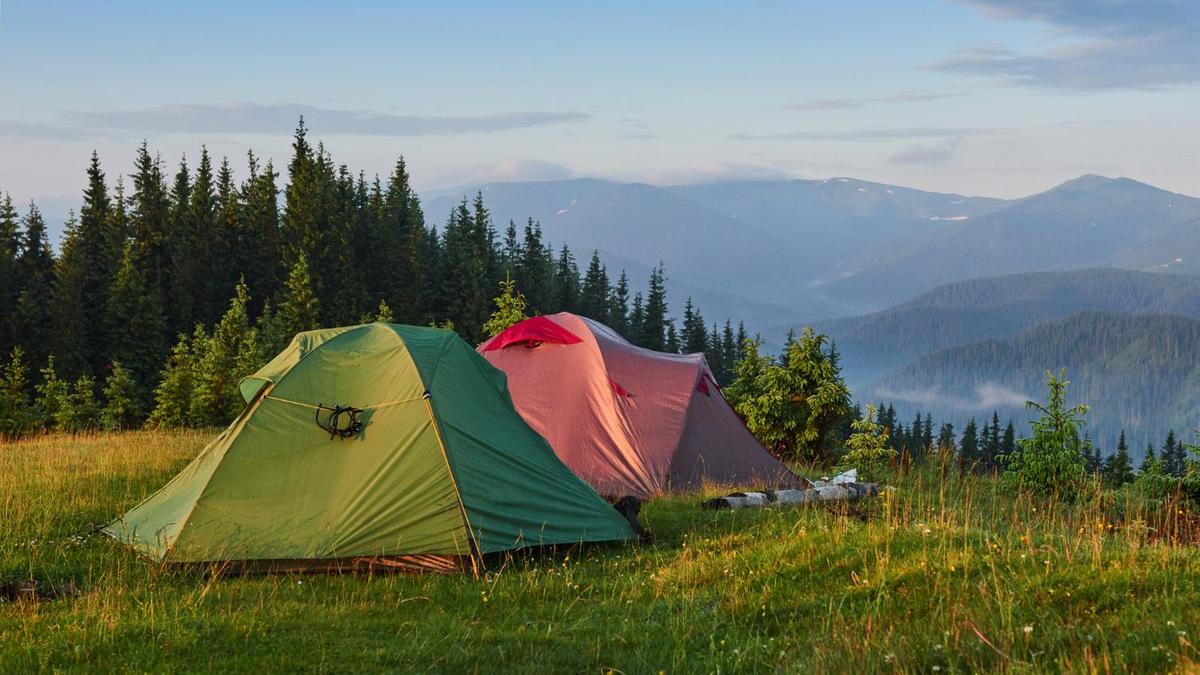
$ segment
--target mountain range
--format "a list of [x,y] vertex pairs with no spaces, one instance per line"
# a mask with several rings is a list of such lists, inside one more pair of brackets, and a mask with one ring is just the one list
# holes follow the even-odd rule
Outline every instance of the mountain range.
[[1030,197],[1008,200],[924,191],[854,179],[722,182],[696,185],[658,186],[593,179],[487,183],[423,194],[426,217],[438,221],[462,198],[481,191],[498,224],[539,220],[548,241],[567,244],[583,259],[596,249],[611,267],[626,269],[635,281],[646,277],[651,266],[664,261],[676,310],[689,295],[710,319],[739,318],[775,340],[792,327],[822,319],[877,311],[946,283],[1015,272],[1052,271],[1105,266],[1147,271],[1200,272],[1200,200],[1129,179],[1086,175]]

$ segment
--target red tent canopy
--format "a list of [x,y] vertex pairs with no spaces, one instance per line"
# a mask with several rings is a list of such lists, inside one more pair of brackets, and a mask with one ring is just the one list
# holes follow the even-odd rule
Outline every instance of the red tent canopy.
[[507,374],[509,389],[518,412],[537,431],[546,438],[564,463],[603,495],[612,497],[630,494],[644,498],[668,491],[687,490],[709,483],[743,487],[806,487],[808,482],[792,473],[757,442],[724,398],[702,354],[678,355],[637,348],[605,325],[567,312],[521,321],[478,347],[486,359]]

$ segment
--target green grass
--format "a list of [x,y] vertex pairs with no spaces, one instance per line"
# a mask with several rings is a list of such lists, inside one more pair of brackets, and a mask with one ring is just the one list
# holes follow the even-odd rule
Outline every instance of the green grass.
[[608,546],[500,560],[486,577],[418,575],[375,576],[284,575],[218,579],[157,567],[87,529],[120,513],[164,482],[202,447],[208,434],[141,432],[89,437],[50,436],[0,447],[0,583],[36,579],[49,586],[72,579],[80,594],[47,601],[0,601],[0,673],[36,670],[233,671],[319,670],[652,672],[1069,670],[1073,671],[1194,669],[1200,660],[1192,641],[1200,619],[1200,551],[1171,540],[1131,515],[1114,523],[1096,503],[1056,506],[1009,494],[990,478],[960,478],[938,465],[889,479],[898,489],[866,504],[828,508],[785,508],[732,512],[700,511],[698,493],[646,504],[642,518],[657,536],[654,545]]

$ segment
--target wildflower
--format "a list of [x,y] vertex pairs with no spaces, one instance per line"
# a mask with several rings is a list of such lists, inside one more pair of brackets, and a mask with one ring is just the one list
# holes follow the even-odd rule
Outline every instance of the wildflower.
[[1023,630],[1026,635],[1031,635],[1033,631],[1033,626],[1031,625],[1025,625]]

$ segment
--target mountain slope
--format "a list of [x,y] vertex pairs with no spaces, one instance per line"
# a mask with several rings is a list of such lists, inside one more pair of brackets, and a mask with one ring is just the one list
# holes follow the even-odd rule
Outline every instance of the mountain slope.
[[1088,432],[1110,450],[1118,432],[1126,430],[1132,443],[1143,444],[1148,437],[1157,443],[1169,428],[1187,434],[1200,421],[1200,320],[1170,315],[1135,315],[1106,312],[1080,312],[1063,320],[1044,323],[1013,337],[952,347],[919,358],[891,372],[859,395],[865,400],[890,400],[903,412],[930,410],[938,417],[949,417],[961,423],[966,417],[986,415],[999,408],[1002,417],[1026,418],[1022,405],[1025,399],[1042,400],[1046,372],[1066,368],[1070,386],[1070,402],[1090,404]]
[[1161,313],[1200,318],[1200,277],[1105,268],[1055,272],[1037,272],[971,280],[940,286],[898,306],[862,316],[821,322],[815,327],[833,337],[841,350],[848,380],[853,384],[866,384],[885,370],[902,365],[913,358],[945,348],[977,341],[1010,337],[1043,322],[1063,318],[1078,311],[1095,310],[1144,314]]
[[978,217],[967,218],[937,232],[920,235],[901,245],[879,249],[855,262],[850,276],[833,284],[827,291],[834,298],[857,303],[872,298],[893,302],[946,282],[1007,273],[1103,266],[1130,266],[1153,269],[1180,259],[1182,269],[1200,269],[1200,229],[1184,225],[1200,217],[1200,199],[1173,193],[1125,178],[1113,179],[1087,175]]

